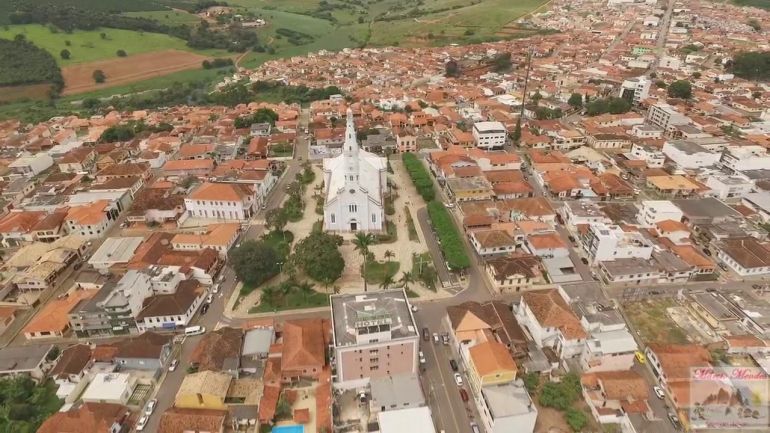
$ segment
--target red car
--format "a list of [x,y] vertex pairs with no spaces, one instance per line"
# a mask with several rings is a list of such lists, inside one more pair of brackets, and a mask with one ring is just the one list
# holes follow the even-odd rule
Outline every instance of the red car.
[[463,402],[468,402],[469,398],[467,393],[465,389],[463,388],[462,387],[459,391]]

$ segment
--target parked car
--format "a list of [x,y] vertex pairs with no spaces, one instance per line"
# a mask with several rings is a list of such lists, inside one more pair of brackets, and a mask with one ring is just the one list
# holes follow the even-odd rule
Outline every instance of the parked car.
[[439,343],[440,341],[438,333],[433,332],[433,339],[434,343]]
[[412,306],[410,307],[412,312],[415,313],[419,311],[418,307],[414,305],[410,305]]
[[426,362],[426,360],[423,352],[421,351],[419,351],[419,360],[420,364],[425,364]]
[[462,376],[458,373],[454,373],[454,379],[458,387],[459,386],[463,386],[463,381]]
[[207,296],[206,301],[206,303],[209,304],[213,302],[213,293],[211,293]]
[[422,332],[423,340],[427,342],[430,341],[430,336],[429,329],[426,327],[425,326],[422,330]]
[[644,353],[640,352],[641,351],[636,351],[635,354],[635,356],[637,360],[640,364],[645,364],[646,360]]
[[454,359],[450,359],[449,363],[453,371],[456,372],[458,371],[459,367],[457,363]]
[[144,415],[137,422],[135,430],[138,431],[143,431],[148,421],[148,416]]
[[201,308],[200,313],[201,315],[205,315],[207,312],[211,304],[207,303],[205,303]]
[[480,433],[480,431],[478,426],[475,422],[471,422],[472,433]]
[[154,411],[157,405],[158,401],[155,399],[149,401],[145,409],[145,415],[149,417]]
[[653,387],[653,389],[656,395],[659,399],[664,399],[665,397],[665,395],[661,387],[656,385],[656,386]]
[[171,372],[175,371],[176,367],[177,368],[179,362],[177,359],[173,359],[175,360],[172,360],[169,366],[168,370]]
[[588,263],[589,263],[587,258],[583,257],[581,257],[581,261],[584,265],[588,265]]
[[727,266],[723,263],[718,263],[718,265],[723,271],[728,272],[728,270]]
[[707,248],[703,248],[704,255],[705,253],[707,256],[711,256],[712,255],[711,251]]
[[212,289],[212,293],[214,294],[218,294],[220,290],[220,284],[215,284]]
[[461,389],[459,390],[461,398],[463,402],[468,402],[469,398],[467,391],[463,388],[459,388]]
[[681,427],[681,424],[677,415],[673,412],[669,412],[668,414],[668,418],[673,425],[678,431]]
[[442,336],[442,340],[444,345],[449,345],[449,339],[448,334],[444,333]]
[[444,206],[447,208],[451,209],[455,207],[456,206],[452,203],[444,203]]

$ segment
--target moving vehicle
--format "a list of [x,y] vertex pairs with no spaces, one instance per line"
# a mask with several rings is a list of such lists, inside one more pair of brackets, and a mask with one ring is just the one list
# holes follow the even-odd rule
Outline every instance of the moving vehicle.
[[454,372],[457,372],[459,368],[457,363],[454,359],[450,359],[450,361],[449,362],[451,367]]
[[143,431],[145,427],[147,424],[149,417],[145,415],[144,414],[138,421],[136,425],[136,431]]
[[463,386],[463,381],[462,376],[458,373],[454,373],[454,379],[458,387],[459,386]]
[[434,343],[438,343],[440,342],[438,333],[435,333],[434,331],[433,335],[433,339]]
[[172,360],[169,366],[168,371],[171,372],[175,371],[178,365],[179,361],[177,359],[173,359],[175,360]]
[[456,206],[452,203],[444,203],[444,206],[449,209],[451,209],[455,207]]
[[668,414],[668,418],[673,425],[678,431],[681,427],[681,425],[678,416],[673,412],[669,412]]
[[419,351],[419,360],[420,364],[425,364],[426,362],[426,360],[423,352],[421,351]]
[[206,332],[206,328],[198,325],[199,326],[193,326],[185,328],[184,333],[184,335],[189,336],[199,335],[204,333]]
[[449,345],[449,338],[447,333],[444,333],[442,336],[442,340],[444,345]]
[[642,352],[638,351],[635,352],[635,357],[640,364],[644,364],[646,363],[646,359],[644,354]]
[[665,395],[661,387],[656,385],[656,386],[653,387],[653,389],[656,395],[659,399],[664,399],[665,397]]
[[473,433],[480,433],[479,427],[478,426],[475,422],[471,422],[471,426],[472,430]]
[[155,399],[149,401],[146,407],[144,414],[149,417],[154,411],[157,405],[158,401]]
[[213,302],[213,293],[211,293],[207,296],[206,301],[207,302],[205,303],[210,304]]
[[201,308],[200,313],[201,315],[205,315],[207,312],[211,304],[207,303],[205,303]]
[[429,331],[427,327],[424,327],[422,330],[422,334],[423,340],[427,342],[430,341],[430,335]]
[[218,294],[220,290],[220,284],[215,284],[212,289],[212,293],[214,294]]
[[588,265],[588,259],[584,257],[581,257],[581,261],[584,265]]

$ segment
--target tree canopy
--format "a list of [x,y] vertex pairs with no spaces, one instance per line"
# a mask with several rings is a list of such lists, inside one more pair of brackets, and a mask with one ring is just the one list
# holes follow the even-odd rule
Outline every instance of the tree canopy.
[[281,255],[274,247],[263,241],[246,240],[238,247],[230,251],[229,256],[230,263],[239,279],[248,284],[255,286],[263,283],[279,273],[280,269],[280,263],[284,259]]
[[242,116],[235,119],[234,126],[237,128],[248,128],[253,124],[264,123],[268,123],[273,127],[278,119],[278,114],[270,108],[260,108],[253,114],[246,116]]
[[669,86],[667,90],[668,96],[673,98],[688,99],[692,96],[692,87],[689,81],[685,80],[680,80],[672,82]]
[[[64,83],[59,66],[54,58],[49,52],[38,47],[21,35],[13,40],[0,39],[0,86],[9,86],[27,84],[49,83],[53,85],[56,94],[63,88]],[[64,49],[60,54],[64,59],[69,53],[64,54]]]
[[764,81],[770,80],[770,51],[759,52],[758,50],[753,52],[743,52],[736,54],[733,58],[731,69],[732,73],[737,76],[744,79]]
[[616,97],[610,97],[606,98],[593,100],[586,105],[586,111],[589,116],[594,116],[607,113],[614,114],[620,114],[628,112],[631,108],[631,104],[627,99]]
[[64,403],[56,397],[56,387],[50,380],[37,385],[29,376],[17,376],[12,378],[5,378],[0,380],[0,432],[19,433],[35,433],[45,419],[57,411]]
[[302,270],[309,276],[315,280],[327,285],[331,284],[340,277],[344,268],[344,260],[338,249],[342,242],[342,237],[314,231],[307,237],[301,240],[296,244],[294,258]]
[[572,93],[570,97],[567,102],[568,104],[574,108],[578,108],[582,107],[583,103],[583,97],[578,93]]

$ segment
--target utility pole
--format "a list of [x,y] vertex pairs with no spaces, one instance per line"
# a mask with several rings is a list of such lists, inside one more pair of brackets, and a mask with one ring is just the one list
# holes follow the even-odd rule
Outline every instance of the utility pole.
[[516,143],[518,146],[521,136],[521,130],[522,120],[524,116],[527,93],[528,82],[531,70],[533,53],[534,49],[531,45],[528,50],[527,59],[527,67],[525,75],[525,79],[523,89],[522,102],[521,104],[520,115],[517,121],[515,133],[516,137],[515,138]]

